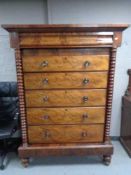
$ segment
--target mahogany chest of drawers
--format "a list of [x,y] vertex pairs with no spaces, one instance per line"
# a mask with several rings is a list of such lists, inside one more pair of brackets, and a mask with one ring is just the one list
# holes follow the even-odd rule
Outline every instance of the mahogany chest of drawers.
[[96,25],[92,26],[86,25],[3,25],[3,28],[10,32],[11,43],[11,47],[15,49],[17,75],[19,96],[22,136],[22,144],[19,148],[19,155],[24,165],[27,166],[29,157],[33,156],[62,155],[94,155],[103,156],[104,163],[109,164],[113,151],[113,147],[111,143],[109,134],[110,130],[110,126],[113,86],[115,65],[116,49],[121,43],[121,39],[122,31],[129,26],[125,25]]

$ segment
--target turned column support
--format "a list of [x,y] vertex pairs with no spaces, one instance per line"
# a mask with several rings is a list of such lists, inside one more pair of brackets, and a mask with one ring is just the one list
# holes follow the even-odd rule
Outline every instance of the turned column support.
[[110,67],[108,81],[108,86],[107,99],[106,114],[106,118],[105,133],[105,138],[104,136],[105,143],[108,142],[110,142],[110,128],[111,120],[112,104],[113,95],[114,79],[115,68],[116,56],[116,52],[117,48],[112,48],[111,51],[110,63]]
[[21,53],[20,49],[15,49],[16,66],[17,76],[17,80],[18,84],[17,82],[19,101],[20,115],[21,123],[22,137],[22,141],[23,145],[27,145],[27,135],[26,122],[26,118],[25,103],[24,88],[23,75],[22,64]]

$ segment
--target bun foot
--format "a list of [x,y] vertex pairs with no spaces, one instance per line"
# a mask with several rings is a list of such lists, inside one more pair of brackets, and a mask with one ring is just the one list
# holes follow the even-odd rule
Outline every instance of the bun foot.
[[109,155],[105,155],[104,154],[103,159],[104,164],[108,166],[109,164],[110,166],[111,160],[111,156]]
[[22,164],[25,168],[28,167],[29,163],[29,158],[22,158],[21,161]]

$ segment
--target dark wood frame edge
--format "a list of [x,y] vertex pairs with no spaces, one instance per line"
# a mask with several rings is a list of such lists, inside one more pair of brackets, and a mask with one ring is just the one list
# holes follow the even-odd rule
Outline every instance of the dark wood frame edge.
[[125,149],[130,158],[131,158],[131,152],[127,146],[126,142],[126,138],[125,140],[123,136],[120,136],[120,140],[119,138],[120,142]]
[[53,145],[48,147],[48,146],[35,146],[20,146],[18,150],[19,151],[19,155],[21,159],[24,158],[30,157],[31,156],[35,157],[40,156],[54,156],[59,155],[63,156],[72,155],[77,155],[81,156],[90,155],[106,155],[111,156],[113,153],[113,147],[111,143],[107,143],[109,144],[95,144],[97,145],[92,144],[88,144],[84,146],[83,145],[79,145],[75,144],[70,146],[66,145],[53,146]]

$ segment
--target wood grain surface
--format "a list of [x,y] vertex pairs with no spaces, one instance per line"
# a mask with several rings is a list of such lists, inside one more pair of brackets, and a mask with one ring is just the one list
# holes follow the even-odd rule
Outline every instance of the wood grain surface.
[[95,89],[91,90],[31,90],[25,91],[26,101],[26,107],[42,107],[61,106],[99,106],[103,105],[103,107],[106,103],[106,89]]
[[109,50],[104,48],[99,50],[97,49],[36,49],[25,49],[22,51],[23,69],[24,72],[33,72],[58,71],[97,71],[101,70],[104,71],[109,69]]
[[98,124],[100,125],[53,125],[33,126],[28,126],[28,133],[29,143],[66,143],[81,142],[79,143],[86,142],[90,143],[93,142],[101,142],[103,141],[103,137],[104,125],[102,124]]
[[26,109],[27,113],[27,122],[29,125],[33,125],[50,124],[75,124],[98,123],[104,123],[105,121],[105,108],[103,107],[76,107],[72,108],[71,107],[67,108],[28,108]]
[[36,45],[39,46],[43,45],[44,46],[53,46],[51,45],[60,46],[62,45],[67,46],[67,45],[69,46],[73,45],[74,46],[82,46],[95,45],[99,45],[106,44],[108,45],[113,43],[113,40],[112,35],[94,35],[91,33],[87,34],[83,33],[51,33],[44,33],[46,34],[40,33],[22,33],[20,36],[20,45],[21,47],[36,46]]
[[107,88],[107,84],[108,72],[84,72],[78,73],[74,72],[76,73],[25,73],[24,75],[24,79],[25,89],[57,89],[64,88],[62,89],[69,88],[85,88],[83,89],[92,88]]

